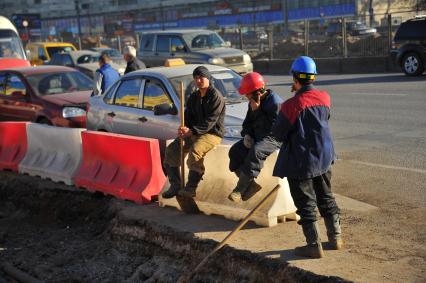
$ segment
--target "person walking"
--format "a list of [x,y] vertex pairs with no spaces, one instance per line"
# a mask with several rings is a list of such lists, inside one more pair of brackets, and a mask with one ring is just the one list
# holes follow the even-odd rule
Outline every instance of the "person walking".
[[110,86],[117,81],[120,77],[119,73],[110,65],[111,59],[107,53],[102,53],[98,60],[100,68],[96,70],[95,74],[94,83],[93,95],[100,95],[104,93],[108,88]]
[[197,89],[190,95],[186,104],[185,113],[185,126],[178,129],[178,137],[184,138],[184,154],[188,156],[187,164],[189,169],[188,180],[183,191],[179,191],[180,187],[180,155],[179,138],[175,139],[166,149],[164,163],[170,184],[170,188],[161,195],[165,198],[171,198],[178,194],[184,197],[195,197],[197,188],[205,171],[204,162],[204,158],[208,152],[221,143],[224,133],[225,102],[223,96],[215,89],[211,83],[211,75],[208,69],[202,65],[193,70],[193,78]]
[[144,69],[146,68],[145,64],[136,57],[136,49],[132,46],[128,45],[124,47],[123,52],[123,57],[127,64],[124,74],[135,71],[140,69]]
[[263,166],[264,162],[270,154],[279,149],[281,145],[272,135],[271,129],[277,118],[281,103],[283,102],[281,98],[271,90],[265,88],[265,80],[259,73],[253,72],[245,75],[242,79],[239,89],[240,94],[246,96],[249,100],[247,113],[243,123],[241,135],[243,138],[232,146],[229,152],[229,157],[230,161],[229,166],[230,171],[235,172],[239,179],[235,188],[228,197],[232,201],[237,202],[248,199],[261,189],[260,185],[256,183],[254,179],[258,176]]
[[293,77],[292,91],[295,95],[283,103],[276,122],[272,129],[273,136],[278,140],[283,142],[274,169],[273,175],[283,178],[287,177],[291,194],[300,217],[298,222],[301,226],[308,245],[295,248],[295,254],[304,257],[319,258],[324,256],[319,234],[316,211],[316,206],[324,220],[327,231],[328,241],[327,245],[332,249],[338,250],[343,248],[342,234],[340,223],[340,211],[331,190],[331,167],[334,162],[335,155],[332,137],[328,121],[330,117],[330,98],[327,92],[316,89],[313,85],[317,72],[314,60],[306,56],[302,56],[293,61],[291,68],[291,73]]

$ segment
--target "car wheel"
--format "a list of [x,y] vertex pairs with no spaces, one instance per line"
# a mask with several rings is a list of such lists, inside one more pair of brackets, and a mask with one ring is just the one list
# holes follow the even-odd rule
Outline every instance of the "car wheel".
[[48,119],[44,118],[39,118],[41,119],[37,120],[37,123],[42,124],[48,125],[52,125],[52,124]]
[[417,53],[411,52],[404,55],[401,66],[404,72],[407,76],[417,76],[422,74],[424,70],[424,68],[423,63],[421,58]]

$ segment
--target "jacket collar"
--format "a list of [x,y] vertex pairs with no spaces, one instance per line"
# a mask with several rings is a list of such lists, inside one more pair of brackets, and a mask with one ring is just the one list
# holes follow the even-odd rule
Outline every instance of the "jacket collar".
[[314,89],[314,88],[313,84],[308,84],[310,85],[306,85],[300,88],[295,94],[296,95],[294,96],[299,95],[307,91]]

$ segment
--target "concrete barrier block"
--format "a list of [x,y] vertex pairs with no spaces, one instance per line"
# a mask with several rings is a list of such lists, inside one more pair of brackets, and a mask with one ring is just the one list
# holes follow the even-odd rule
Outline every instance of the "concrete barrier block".
[[81,143],[81,133],[85,129],[75,129],[65,128],[29,123],[27,126],[28,148],[26,155],[19,165],[19,172],[50,179],[56,182],[63,182],[68,185],[73,185],[73,177],[80,165],[82,156]]
[[[297,216],[295,215],[296,208],[291,197],[287,180],[274,177],[272,177],[272,173],[277,156],[278,151],[271,155],[265,162],[265,166],[256,180],[262,187],[262,190],[250,199],[239,203],[235,203],[229,200],[228,196],[234,188],[238,180],[234,173],[230,172],[228,169],[229,160],[228,153],[231,146],[222,144],[207,154],[205,161],[206,172],[197,190],[196,203],[201,211],[208,215],[214,214],[224,216],[225,218],[238,221],[244,218],[278,183],[282,186],[251,219],[258,225],[269,227],[287,219],[295,220]],[[159,206],[171,206],[180,208],[175,198],[169,199],[164,199],[159,195]]]
[[387,57],[358,57],[356,58],[342,58],[342,72],[345,73],[376,73],[387,72]]
[[18,171],[18,166],[24,157],[26,153],[27,149],[27,139],[26,128],[27,122],[0,122],[0,170],[7,170]]

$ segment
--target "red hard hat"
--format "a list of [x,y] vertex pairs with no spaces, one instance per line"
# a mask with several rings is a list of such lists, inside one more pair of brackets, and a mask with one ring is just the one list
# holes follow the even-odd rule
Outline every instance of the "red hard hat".
[[262,88],[266,85],[265,84],[264,78],[258,73],[256,72],[252,72],[247,74],[242,78],[239,89],[239,93],[242,95],[246,95],[257,90]]

